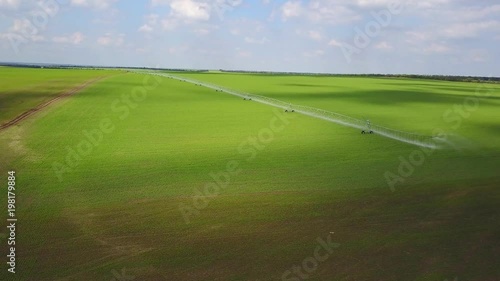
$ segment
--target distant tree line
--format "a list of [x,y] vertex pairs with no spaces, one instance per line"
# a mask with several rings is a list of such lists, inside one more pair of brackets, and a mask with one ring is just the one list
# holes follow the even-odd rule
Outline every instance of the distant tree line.
[[23,68],[37,68],[60,69],[114,69],[121,70],[119,69],[126,70],[147,70],[156,71],[179,72],[190,72],[194,73],[209,72],[209,70],[191,69],[162,68],[140,67],[130,67],[108,66],[77,65],[65,64],[58,64],[36,63],[18,63],[0,62],[0,66],[16,67]]
[[261,71],[230,70],[222,70],[221,68],[220,72],[235,73],[260,74],[261,75],[279,75],[302,76],[337,77],[362,77],[385,78],[415,79],[423,79],[436,80],[447,81],[470,82],[483,83],[487,82],[492,83],[500,83],[500,77],[492,77],[470,76],[463,76],[441,75],[427,75],[405,74],[335,74],[319,73],[283,72]]
[[[252,74],[263,75],[288,75],[299,76],[336,77],[363,77],[386,78],[413,79],[423,79],[449,81],[484,83],[500,83],[500,77],[463,76],[439,75],[426,75],[404,74],[329,74],[323,73],[291,72],[254,71],[238,70],[226,70],[220,69],[219,72]],[[29,68],[69,69],[111,69],[134,70],[141,70],[162,71],[171,72],[198,73],[208,72],[211,70],[189,69],[165,68],[135,67],[126,67],[88,66],[64,64],[23,63],[16,63],[0,62],[0,66],[20,67]]]

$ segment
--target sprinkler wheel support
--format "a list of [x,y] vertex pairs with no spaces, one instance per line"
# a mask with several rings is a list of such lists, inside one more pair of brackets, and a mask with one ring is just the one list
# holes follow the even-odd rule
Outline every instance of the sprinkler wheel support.
[[360,133],[365,134],[374,134],[374,133],[371,128],[372,126],[371,127],[371,122],[370,120],[366,120],[366,130],[364,130]]

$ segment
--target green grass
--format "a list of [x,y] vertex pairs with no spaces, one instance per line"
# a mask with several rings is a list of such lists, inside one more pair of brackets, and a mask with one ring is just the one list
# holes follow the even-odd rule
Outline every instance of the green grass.
[[[500,197],[498,130],[493,129],[499,113],[493,110],[498,93],[483,103],[458,131],[479,144],[479,149],[470,151],[435,151],[392,193],[383,177],[386,171],[397,172],[400,156],[408,157],[417,147],[378,136],[361,136],[357,130],[297,114],[290,121],[253,159],[237,149],[250,138],[266,130],[277,113],[270,107],[171,79],[162,79],[159,86],[148,91],[145,100],[128,104],[129,115],[122,115],[126,103],[120,100],[143,84],[144,75],[128,74],[109,78],[7,130],[0,132],[0,150],[9,152],[3,160],[0,181],[4,183],[7,169],[16,169],[18,178],[18,273],[15,280],[112,280],[112,270],[126,269],[139,280],[280,280],[284,272],[313,254],[318,236],[324,239],[333,231],[333,241],[341,244],[311,275],[310,280],[442,280],[458,277],[462,280],[494,280],[500,273],[497,266],[500,230],[498,204]],[[442,82],[353,78],[274,77],[225,74],[198,74],[189,76],[242,90],[352,115],[366,111],[389,126],[414,131],[428,131],[447,122],[427,117],[426,111],[435,116],[464,97],[461,90],[440,91]],[[186,225],[179,208],[180,204],[190,205],[196,190],[211,182],[210,174],[224,171],[229,161],[237,161],[242,172],[231,177],[231,183]],[[108,120],[114,128],[59,181],[52,163],[64,163],[69,148],[76,149],[85,138],[84,132],[98,129],[102,120]],[[424,96],[416,101],[400,102],[412,87],[418,88],[420,83],[426,83]],[[344,97],[335,98],[340,84],[346,88]],[[401,97],[383,94],[387,91],[401,90]],[[323,94],[314,95],[315,83],[321,86]],[[476,84],[452,84],[472,88]],[[379,88],[368,94],[374,84]],[[310,84],[307,89],[296,84]],[[6,251],[3,241],[0,251]],[[419,114],[410,111],[419,108]]]
[[3,77],[0,81],[0,125],[10,120],[22,113],[71,89],[91,79],[107,75],[118,72],[114,71],[99,71],[77,70],[47,69],[32,69],[20,68],[2,67],[0,70],[0,77]]
[[[493,118],[497,113],[500,102],[500,86],[496,84],[485,84],[424,80],[380,78],[305,76],[279,75],[275,76],[268,75],[227,74],[179,74],[179,75],[213,83],[242,91],[274,98],[300,105],[305,105],[328,110],[361,119],[369,118],[375,124],[399,130],[431,135],[434,128],[438,128],[470,138],[475,139],[483,146],[493,146],[500,149],[500,144],[488,141],[490,137],[494,137],[500,130],[498,122]],[[465,119],[456,113],[442,117],[450,110],[454,111],[456,105],[465,106],[468,102],[467,98],[477,99],[478,110],[472,112],[460,125],[457,129],[453,127],[456,123],[456,118]]]

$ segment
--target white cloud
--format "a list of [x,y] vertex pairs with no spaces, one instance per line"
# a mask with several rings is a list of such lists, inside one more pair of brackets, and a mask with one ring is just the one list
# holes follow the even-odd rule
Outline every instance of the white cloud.
[[245,37],[245,39],[244,39],[246,43],[253,44],[264,44],[270,41],[268,40],[270,39],[265,38],[267,37],[263,37],[259,39],[258,39],[251,37]]
[[391,50],[395,48],[389,43],[385,41],[383,41],[375,45],[375,48],[381,50]]
[[209,28],[205,28],[201,27],[203,28],[197,28],[193,30],[193,32],[199,35],[207,35],[211,33],[211,29]]
[[315,41],[322,41],[324,38],[323,32],[318,30],[309,30],[297,29],[296,32],[297,35],[301,36],[306,37]]
[[85,38],[85,36],[80,32],[76,32],[72,34],[65,36],[60,36],[54,37],[53,36],[52,41],[56,43],[67,44],[72,44],[77,45],[83,42]]
[[11,31],[18,33],[24,34],[29,33],[24,31],[28,30],[34,30],[30,27],[32,27],[32,25],[30,21],[26,19],[15,19],[13,25],[11,28]]
[[438,25],[427,26],[418,30],[408,31],[405,32],[406,42],[415,48],[428,53],[443,53],[450,50],[444,47],[443,42],[452,41],[458,39],[465,39],[478,38],[487,39],[494,38],[495,31],[500,30],[500,21],[492,20],[486,21],[471,22],[459,23],[450,23]]
[[198,2],[191,0],[173,0],[170,5],[173,14],[178,17],[188,20],[206,20],[210,19],[210,9],[207,3]]
[[354,4],[360,7],[370,7],[368,8],[375,7],[385,7],[394,3],[396,2],[393,0],[354,0],[353,3]]
[[23,19],[15,19],[12,26],[6,31],[8,31],[5,35],[9,34],[14,38],[22,38],[21,41],[25,41],[38,42],[45,41],[45,37],[40,34],[40,30],[33,26],[32,22],[25,18]]
[[311,30],[308,32],[308,36],[312,39],[317,41],[321,41],[323,38],[323,36],[321,32],[313,30]]
[[104,46],[121,46],[123,45],[125,40],[125,36],[124,34],[120,34],[116,35],[110,33],[106,33],[105,35],[98,38],[97,41],[98,44]]
[[169,18],[174,18],[179,20],[182,22],[187,22],[206,21],[211,19],[213,15],[217,14],[221,20],[224,13],[242,4],[243,0],[152,0],[151,3],[153,7],[158,6],[170,6],[170,13]]
[[151,14],[146,16],[147,23],[151,25],[155,25],[158,22],[159,16],[158,14]]
[[461,23],[453,24],[449,26],[442,29],[442,31],[438,31],[439,34],[448,38],[470,38],[478,36],[481,32],[499,30],[500,28],[500,22],[495,20],[489,20],[491,21],[486,21],[467,23]]
[[408,31],[406,32],[405,33],[406,38],[407,36],[406,42],[410,44],[417,44],[425,42],[432,39],[432,34],[429,33],[431,32],[417,31]]
[[74,6],[89,8],[101,9],[101,10],[109,8],[113,3],[117,1],[118,0],[71,0],[71,4]]
[[[168,6],[170,10],[169,14],[163,19],[159,20],[157,14],[154,19],[147,19],[145,24],[140,29],[144,32],[150,29],[148,27],[154,28],[156,26],[156,22],[159,22],[161,26],[164,30],[171,31],[184,24],[193,24],[199,22],[204,22],[210,20],[213,13],[220,12],[217,8],[220,0],[213,1],[197,0],[152,0],[151,3],[152,7],[161,6]],[[235,5],[239,5],[239,1],[231,1]]]
[[159,22],[159,15],[157,14],[152,14],[145,16],[145,23],[141,26],[138,29],[139,32],[148,33],[149,33],[153,32],[156,27],[158,26]]
[[430,30],[426,31],[412,31],[406,32],[406,36],[408,37],[405,42],[409,44],[408,48],[417,53],[426,54],[447,54],[453,52],[453,50],[448,44],[446,39],[448,39],[437,33],[441,31]]
[[328,44],[329,46],[340,47],[342,46],[342,43],[334,39],[331,39]]
[[357,0],[351,1],[347,0],[342,2],[345,4],[348,2],[360,8],[371,9],[386,8],[390,7],[397,8],[401,8],[419,12],[419,10],[433,10],[441,8],[444,6],[452,3],[451,0],[406,0],[402,1],[388,0]]
[[303,9],[302,5],[300,1],[288,1],[283,5],[281,9],[282,15],[284,19],[285,20],[289,18],[298,17],[303,13]]
[[309,1],[307,5],[302,5],[302,2],[298,1],[289,1],[282,5],[280,10],[284,21],[291,19],[304,19],[316,23],[338,24],[345,23],[351,23],[362,19],[362,16],[354,11],[349,6],[349,2],[343,3],[338,3],[338,1],[323,1],[315,0],[313,1]]
[[163,19],[161,22],[162,28],[165,30],[172,30],[176,28],[179,24],[179,21],[177,19],[173,18],[166,18],[168,19]]
[[430,54],[444,54],[451,53],[452,51],[452,49],[448,46],[443,43],[433,43],[428,46],[422,49],[423,53]]
[[306,57],[311,58],[316,57],[320,57],[324,55],[325,53],[325,51],[321,50],[317,49],[319,50],[307,51],[302,54]]
[[0,0],[0,8],[10,8],[14,9],[19,7],[21,3],[21,0]]
[[99,37],[97,41],[98,43],[98,44],[106,46],[110,45],[112,42],[112,38],[111,38],[107,36],[102,36],[104,37]]
[[145,24],[141,26],[138,30],[138,31],[143,32],[144,32],[148,33],[153,31],[153,27],[149,26],[151,25]]
[[444,20],[448,22],[457,22],[466,23],[464,22],[483,20],[487,17],[498,17],[500,14],[500,5],[497,4],[495,5],[481,7],[473,6],[463,6],[449,7],[446,9],[441,9],[429,10],[424,14],[422,16],[427,18],[431,21],[435,21]]

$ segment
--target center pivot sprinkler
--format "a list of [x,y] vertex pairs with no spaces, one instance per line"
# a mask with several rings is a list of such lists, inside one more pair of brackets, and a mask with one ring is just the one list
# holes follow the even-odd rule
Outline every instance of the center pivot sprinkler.
[[361,132],[363,134],[372,134],[374,133],[371,128],[371,122],[370,120],[366,120],[366,129]]

